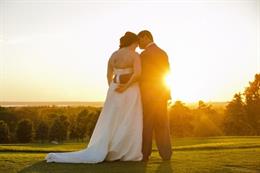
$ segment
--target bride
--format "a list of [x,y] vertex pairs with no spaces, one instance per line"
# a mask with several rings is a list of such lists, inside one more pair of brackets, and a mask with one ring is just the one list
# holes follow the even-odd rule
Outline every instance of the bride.
[[138,161],[142,160],[142,130],[143,126],[141,98],[139,88],[137,81],[141,73],[141,67],[139,54],[135,50],[138,45],[138,39],[137,35],[131,32],[126,32],[124,36],[120,38],[120,48],[112,54],[108,62],[107,77],[109,87],[104,105],[88,145],[85,149],[79,151],[62,153],[49,153],[45,158],[47,162],[76,163],[96,163],[104,161],[113,161],[117,160],[126,161]]

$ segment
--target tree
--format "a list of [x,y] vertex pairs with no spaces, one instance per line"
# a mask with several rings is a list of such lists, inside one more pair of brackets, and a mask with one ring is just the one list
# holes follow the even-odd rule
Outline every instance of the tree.
[[67,139],[69,127],[70,124],[67,117],[68,116],[62,115],[61,114],[60,118],[62,125],[61,133],[62,139],[62,141]]
[[216,123],[211,119],[211,114],[209,114],[205,112],[197,112],[197,114],[195,116],[197,117],[195,121],[194,122],[194,136],[204,137],[213,136],[221,136],[223,134],[220,127],[218,127]]
[[209,105],[204,102],[205,101],[199,100],[198,105],[198,106],[197,110],[201,112],[206,113],[210,115],[212,115],[216,114],[216,109],[215,111],[212,107],[212,105]]
[[88,125],[89,117],[88,118],[89,112],[87,109],[85,109],[79,113],[76,120],[77,122],[77,130],[79,138],[82,140],[86,137]]
[[85,109],[79,113],[76,120],[76,132],[79,138],[79,139],[83,140],[86,136],[87,132],[89,117],[88,118],[89,114],[89,111],[86,109]]
[[170,127],[171,133],[173,136],[182,137],[188,136],[192,136],[193,131],[193,127],[192,122],[193,117],[192,117],[190,109],[184,105],[185,104],[180,101],[176,101],[174,105],[171,107],[169,115],[170,119]]
[[74,139],[78,140],[80,139],[82,140],[87,137],[88,138],[90,138],[92,134],[96,124],[98,118],[100,113],[100,110],[93,110],[83,109],[78,115],[75,121],[72,122],[70,129],[70,139]]
[[16,133],[16,137],[19,142],[23,143],[27,143],[32,141],[33,137],[33,124],[31,120],[29,119],[23,119],[19,121],[17,126]]
[[40,121],[37,127],[36,131],[36,135],[35,137],[36,139],[41,141],[41,143],[43,143],[45,139],[46,141],[48,138],[49,127],[47,123],[45,121],[41,120]]
[[11,132],[15,133],[17,123],[19,119],[18,120],[18,116],[16,112],[14,112],[12,107],[0,107],[0,120],[2,120],[6,123],[8,124],[10,132],[11,134]]
[[223,135],[220,124],[219,123],[219,116],[220,116],[215,109],[212,108],[212,105],[209,105],[204,102],[201,99],[198,103],[198,107],[191,112],[193,112],[194,122],[193,120],[194,132],[194,136],[206,137],[209,136],[216,136]]
[[78,141],[79,140],[79,136],[77,126],[77,124],[75,120],[73,121],[72,122],[70,128],[69,138],[73,140],[77,140]]
[[9,141],[9,128],[7,124],[8,123],[3,122],[5,121],[0,120],[0,143],[8,143]]
[[260,135],[260,74],[256,74],[253,82],[249,82],[249,86],[246,88],[244,93],[245,99],[245,104],[246,102],[245,108],[247,113],[248,119],[248,123],[252,126],[255,131],[256,136],[257,135]]
[[90,120],[88,124],[88,130],[87,134],[89,138],[91,137],[95,127],[98,119],[101,112],[101,110],[96,110],[98,111],[95,111],[90,114]]
[[66,116],[63,115],[56,117],[54,120],[50,129],[49,135],[49,139],[52,140],[57,140],[58,142],[62,142],[67,139],[67,135],[68,131],[69,123]]
[[235,94],[232,101],[226,106],[226,115],[224,123],[224,129],[226,134],[229,135],[252,135],[253,131],[254,131],[252,127],[248,124],[246,111],[244,102],[243,102],[241,93],[237,93],[239,94]]

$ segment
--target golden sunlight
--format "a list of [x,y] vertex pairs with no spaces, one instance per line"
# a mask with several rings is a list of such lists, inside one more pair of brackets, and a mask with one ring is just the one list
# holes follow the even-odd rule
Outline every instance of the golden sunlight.
[[170,73],[169,73],[165,75],[164,82],[169,89],[171,89],[173,86],[174,81],[173,83],[174,80],[173,79],[173,75]]

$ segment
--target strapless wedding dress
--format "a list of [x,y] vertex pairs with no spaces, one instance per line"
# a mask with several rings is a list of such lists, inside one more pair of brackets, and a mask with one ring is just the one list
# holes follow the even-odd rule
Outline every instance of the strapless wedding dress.
[[[49,153],[45,158],[47,162],[76,163],[96,163],[104,161],[104,160],[109,161],[121,160],[122,161],[140,161],[142,158],[142,153],[141,149],[142,145],[142,130],[143,126],[142,109],[140,92],[138,83],[135,83],[122,93],[118,93],[114,91],[118,84],[114,82],[112,82],[109,87],[104,105],[95,127],[89,143],[85,149],[79,151],[62,153]],[[126,69],[114,69],[114,73],[118,76],[122,74],[132,73],[131,67]]]

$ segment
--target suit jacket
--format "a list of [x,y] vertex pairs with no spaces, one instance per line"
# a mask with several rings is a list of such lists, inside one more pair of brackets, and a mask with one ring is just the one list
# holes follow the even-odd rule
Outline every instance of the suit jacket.
[[142,72],[140,81],[140,85],[142,97],[149,97],[150,102],[151,101],[166,101],[171,98],[170,93],[170,89],[166,87],[165,82],[165,76],[170,70],[170,68],[167,53],[161,49],[155,44],[152,44],[143,51],[140,56],[141,60]]

